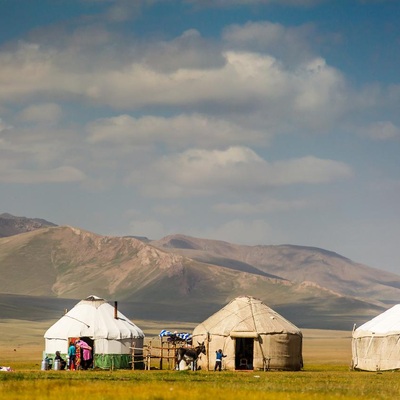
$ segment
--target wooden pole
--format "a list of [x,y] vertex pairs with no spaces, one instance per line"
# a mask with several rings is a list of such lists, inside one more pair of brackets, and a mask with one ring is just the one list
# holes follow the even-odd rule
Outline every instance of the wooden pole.
[[176,367],[176,345],[175,341],[173,345],[173,349],[174,353],[173,354],[174,356],[172,366],[173,364],[173,368],[175,371]]
[[131,358],[132,364],[132,370],[136,369],[135,368],[135,342],[132,342],[132,358],[131,356],[132,360]]
[[151,352],[151,344],[152,342],[150,341],[147,349],[146,358],[146,364],[145,369],[150,370],[150,360],[149,356]]
[[207,370],[210,370],[210,358],[209,345],[210,339],[209,341],[210,335],[208,331],[207,333],[207,340],[206,344],[207,344],[206,350],[207,356],[206,354],[207,364]]
[[161,344],[160,359],[160,370],[164,369],[163,368],[163,359],[164,343],[162,339],[161,340]]
[[167,353],[168,359],[167,357],[168,365],[168,371],[170,368],[170,351],[171,343],[169,342],[167,342]]

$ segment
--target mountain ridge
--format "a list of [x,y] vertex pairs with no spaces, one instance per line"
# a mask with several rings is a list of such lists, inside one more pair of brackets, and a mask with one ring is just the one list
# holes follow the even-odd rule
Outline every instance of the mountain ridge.
[[57,226],[57,225],[43,219],[39,218],[34,218],[20,217],[12,215],[8,213],[2,213],[0,216],[0,237],[6,237],[26,232],[35,230],[47,226]]
[[[108,299],[123,301],[132,317],[182,321],[200,321],[239,295],[249,295],[259,298],[299,326],[336,329],[358,323],[384,310],[394,303],[400,294],[400,277],[356,263],[336,253],[317,248],[294,245],[243,246],[222,241],[196,238],[180,234],[168,236],[157,241],[132,237],[103,236],[73,226],[46,226],[0,239],[0,304],[4,304],[0,318],[6,318],[17,310],[12,305],[13,299],[21,304],[26,300],[31,310],[33,304],[44,304],[40,299],[64,299],[69,304],[72,299],[79,300],[92,293]],[[17,309],[20,318],[31,318],[26,314],[23,307]],[[47,315],[54,315],[54,307],[49,307]]]

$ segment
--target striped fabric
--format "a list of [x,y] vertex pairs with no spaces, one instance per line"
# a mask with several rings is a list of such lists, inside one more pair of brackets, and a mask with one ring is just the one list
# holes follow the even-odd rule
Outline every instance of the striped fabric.
[[192,338],[192,335],[189,333],[185,333],[173,332],[166,330],[162,330],[159,335],[161,337],[166,337],[170,338],[171,341],[178,340],[189,342],[191,342]]

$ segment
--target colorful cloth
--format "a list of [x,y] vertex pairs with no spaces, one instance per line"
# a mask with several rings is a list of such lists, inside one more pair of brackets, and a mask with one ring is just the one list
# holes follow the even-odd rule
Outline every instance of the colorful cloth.
[[167,337],[170,339],[168,340],[175,341],[179,340],[181,341],[190,342],[191,344],[192,339],[192,335],[189,333],[185,333],[173,332],[166,330],[162,330],[159,335],[161,337]]
[[81,340],[77,342],[77,344],[83,351],[82,350],[83,359],[86,361],[91,359],[92,357],[91,351],[92,349],[87,343]]

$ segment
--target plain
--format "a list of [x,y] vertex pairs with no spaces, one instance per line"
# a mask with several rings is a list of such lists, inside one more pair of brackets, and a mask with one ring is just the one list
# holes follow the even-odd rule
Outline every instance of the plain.
[[[303,344],[304,370],[297,372],[269,371],[234,372],[184,371],[163,370],[141,371],[136,370],[112,371],[40,371],[42,353],[44,346],[43,334],[51,323],[47,321],[33,322],[14,320],[0,320],[0,365],[12,367],[13,371],[0,373],[0,398],[4,400],[52,399],[59,398],[70,400],[78,398],[95,400],[144,399],[154,400],[183,398],[188,400],[207,399],[333,399],[396,399],[400,391],[400,375],[396,372],[371,373],[351,370],[351,332],[303,329]],[[135,321],[145,331],[147,340],[155,339],[165,323],[154,321]],[[172,328],[189,330],[193,328],[193,324],[175,323]]]

